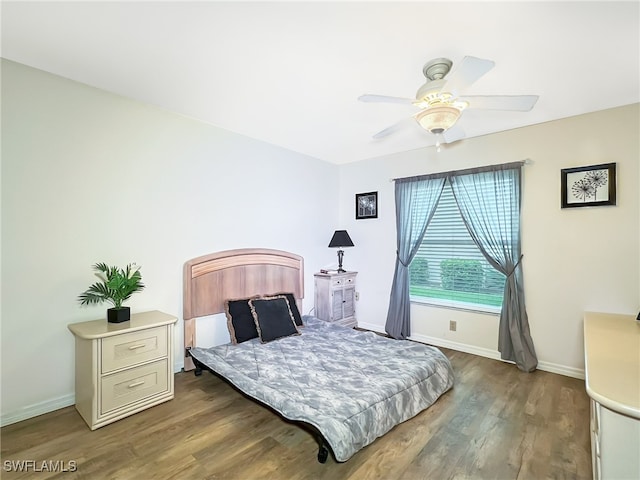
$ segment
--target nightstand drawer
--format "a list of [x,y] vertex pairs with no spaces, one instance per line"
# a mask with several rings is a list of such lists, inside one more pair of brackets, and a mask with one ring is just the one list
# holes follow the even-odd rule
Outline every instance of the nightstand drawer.
[[168,391],[168,365],[167,358],[163,360],[107,376],[102,378],[101,393],[101,415],[110,411],[153,395]]
[[107,337],[102,339],[102,364],[101,373],[107,373],[122,368],[124,368],[165,356],[166,356],[168,348],[167,341],[167,326],[158,327],[115,336]]
[[332,287],[346,285],[354,284],[356,279],[352,276],[348,276],[350,277],[346,277],[332,278],[331,283]]

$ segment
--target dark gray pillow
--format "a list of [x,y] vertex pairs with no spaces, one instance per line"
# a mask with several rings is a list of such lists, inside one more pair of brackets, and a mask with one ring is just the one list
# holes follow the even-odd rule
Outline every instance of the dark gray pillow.
[[301,315],[297,306],[295,297],[293,293],[277,293],[272,296],[285,296],[289,304],[292,315],[297,326],[300,327],[304,326]]
[[249,298],[244,299],[230,300],[225,301],[225,313],[227,317],[227,325],[230,335],[232,344],[238,344],[254,338],[258,338],[258,333],[254,319],[249,304]]
[[248,303],[252,313],[259,337],[262,343],[266,343],[284,337],[300,334],[295,323],[287,298],[282,295],[271,297],[265,297],[250,299]]

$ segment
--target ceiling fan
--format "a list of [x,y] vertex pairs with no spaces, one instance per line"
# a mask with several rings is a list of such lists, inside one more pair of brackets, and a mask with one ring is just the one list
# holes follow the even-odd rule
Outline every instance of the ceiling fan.
[[456,124],[465,109],[507,110],[512,111],[530,111],[538,100],[538,95],[465,96],[459,94],[475,82],[495,66],[493,61],[466,55],[446,79],[453,62],[445,58],[438,58],[424,64],[423,73],[427,81],[417,90],[416,99],[366,94],[357,99],[364,102],[376,102],[406,104],[412,104],[420,109],[417,113],[386,128],[372,136],[376,139],[384,137],[415,121],[423,128],[436,136],[436,148],[442,143],[452,143],[465,137],[465,132]]

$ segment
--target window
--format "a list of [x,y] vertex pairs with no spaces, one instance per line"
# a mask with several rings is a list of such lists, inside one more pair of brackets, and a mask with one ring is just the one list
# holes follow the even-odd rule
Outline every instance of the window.
[[[433,217],[427,229],[421,245],[409,268],[410,284],[410,293],[412,301],[480,311],[498,312],[502,305],[505,276],[490,265],[473,241],[463,221],[456,203],[450,183],[446,179],[443,191]],[[488,190],[493,197],[502,189],[493,182],[488,182],[480,188]]]

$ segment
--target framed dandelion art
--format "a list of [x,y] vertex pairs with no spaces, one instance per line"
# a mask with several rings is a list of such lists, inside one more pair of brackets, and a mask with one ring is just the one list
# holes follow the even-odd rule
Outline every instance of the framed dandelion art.
[[583,167],[569,168],[561,170],[561,207],[566,208],[607,205],[616,205],[616,163],[609,163]]
[[356,219],[378,218],[378,192],[368,192],[366,193],[356,194],[355,198],[356,210]]

